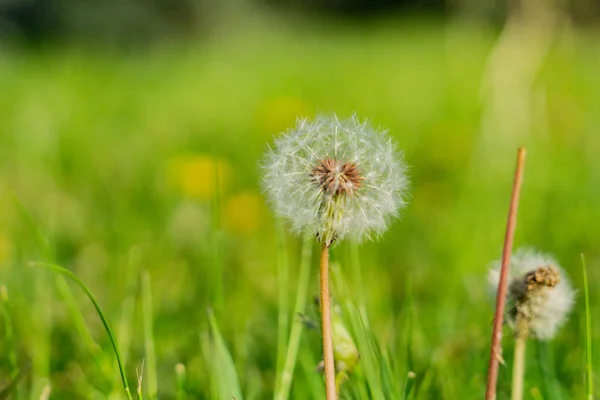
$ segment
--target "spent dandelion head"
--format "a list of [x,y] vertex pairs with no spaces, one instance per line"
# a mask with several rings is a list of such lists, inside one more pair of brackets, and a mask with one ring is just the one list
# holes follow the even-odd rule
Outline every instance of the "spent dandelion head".
[[334,115],[320,115],[313,120],[299,119],[296,127],[279,137],[267,155],[263,167],[264,172],[263,187],[276,214],[289,220],[295,231],[310,234],[315,234],[326,243],[346,237],[359,241],[383,233],[391,220],[405,203],[404,196],[408,187],[407,168],[393,141],[385,131],[378,131],[354,116],[341,121]]
[[[506,321],[515,331],[525,329],[525,332],[519,332],[533,335],[539,339],[546,340],[553,338],[556,332],[566,319],[574,304],[575,293],[568,280],[565,273],[551,256],[528,249],[520,249],[511,257],[510,268],[510,277],[507,295]],[[499,279],[500,261],[495,261],[490,271],[489,280],[491,285],[496,289]]]

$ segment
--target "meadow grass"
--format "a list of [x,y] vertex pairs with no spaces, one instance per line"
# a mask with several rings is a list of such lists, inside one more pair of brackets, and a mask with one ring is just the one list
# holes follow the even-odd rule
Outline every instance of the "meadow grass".
[[[411,164],[412,197],[401,218],[380,241],[360,245],[340,244],[331,251],[333,296],[360,352],[360,364],[341,388],[345,399],[466,399],[483,397],[494,297],[486,291],[487,263],[500,255],[516,147],[528,147],[528,160],[514,245],[528,244],[555,254],[581,292],[578,255],[584,251],[588,260],[589,307],[578,306],[557,339],[526,354],[525,398],[584,398],[589,390],[586,376],[599,347],[586,358],[586,341],[598,341],[599,333],[586,329],[585,309],[594,321],[599,306],[594,285],[600,282],[597,222],[600,218],[600,150],[597,63],[598,43],[596,33],[561,30],[532,86],[532,112],[529,132],[492,145],[480,139],[486,101],[481,91],[486,62],[497,33],[492,29],[462,21],[392,20],[352,27],[337,23],[281,24],[263,22],[203,40],[131,55],[78,46],[31,51],[8,49],[0,54],[0,283],[3,288],[0,363],[0,391],[21,371],[25,371],[11,392],[15,399],[38,398],[50,388],[53,398],[127,398],[124,389],[144,364],[142,386],[144,397],[218,399],[262,399],[286,392],[285,376],[294,371],[287,399],[323,399],[324,383],[315,369],[321,358],[320,335],[310,322],[320,319],[309,299],[318,293],[316,254],[302,256],[303,240],[278,229],[261,196],[257,163],[273,135],[294,125],[296,116],[328,111],[371,118],[374,125],[389,128]],[[37,261],[61,264],[89,289],[103,313],[102,321],[83,293],[72,290],[58,277],[27,265]],[[500,367],[498,399],[507,399],[510,392],[510,367]],[[504,342],[504,357],[511,366],[512,342]],[[305,325],[300,334],[296,312],[304,307]],[[118,347],[124,376],[110,353]],[[494,160],[477,155],[488,145]],[[107,323],[114,328],[114,335],[106,336]]]

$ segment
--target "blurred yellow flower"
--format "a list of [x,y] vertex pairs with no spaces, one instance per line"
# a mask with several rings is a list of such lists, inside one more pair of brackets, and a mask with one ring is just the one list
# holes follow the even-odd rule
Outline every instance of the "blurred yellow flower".
[[169,162],[169,182],[176,188],[182,192],[184,196],[200,199],[209,199],[215,196],[218,182],[219,192],[223,192],[228,186],[231,180],[232,174],[232,169],[230,165],[227,161],[208,155],[189,155],[175,158]]
[[265,207],[262,199],[258,194],[251,192],[241,192],[233,196],[227,200],[223,207],[223,224],[224,228],[234,233],[247,234],[254,233],[260,226],[265,214]]
[[268,101],[264,105],[261,114],[261,124],[262,131],[268,134],[273,134],[285,131],[291,126],[294,126],[298,117],[308,117],[312,115],[309,112],[309,106],[301,100],[294,98],[284,97]]

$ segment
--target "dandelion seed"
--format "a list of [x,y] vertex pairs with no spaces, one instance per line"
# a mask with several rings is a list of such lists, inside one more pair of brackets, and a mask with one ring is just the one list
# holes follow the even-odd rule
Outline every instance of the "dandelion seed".
[[[548,340],[553,338],[560,327],[564,323],[574,304],[575,293],[570,284],[564,272],[551,256],[528,249],[520,249],[511,257],[510,270],[511,275],[507,296],[507,307],[505,317],[507,322],[517,334],[532,335],[542,340]],[[500,262],[496,261],[490,271],[489,278],[490,283],[494,288],[498,286]],[[526,332],[517,332],[524,329]]]
[[405,204],[404,198],[408,186],[407,169],[400,154],[386,132],[376,131],[367,124],[360,122],[355,115],[343,121],[335,116],[320,115],[313,122],[306,119],[299,120],[296,127],[277,139],[274,146],[268,154],[263,167],[265,173],[263,185],[271,206],[278,215],[289,220],[295,231],[318,236],[321,240],[331,242],[347,237],[358,241],[379,235],[386,230],[390,221]]

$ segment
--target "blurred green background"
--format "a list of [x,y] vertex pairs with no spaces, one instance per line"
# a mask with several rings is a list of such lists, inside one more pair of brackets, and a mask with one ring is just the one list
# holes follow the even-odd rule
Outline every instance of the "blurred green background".
[[[237,380],[245,399],[272,399],[282,351],[277,341],[285,343],[290,325],[302,323],[293,312],[302,240],[286,232],[268,210],[259,186],[261,157],[274,136],[295,124],[296,118],[323,112],[369,119],[374,126],[388,129],[406,155],[412,183],[409,205],[381,241],[356,245],[342,243],[333,249],[334,296],[361,352],[361,365],[344,385],[343,398],[472,399],[484,396],[494,297],[487,285],[487,264],[500,257],[517,148],[526,145],[528,152],[515,246],[528,245],[556,255],[578,291],[577,307],[556,340],[546,343],[529,342],[525,398],[552,399],[585,397],[585,327],[580,252],[587,257],[594,326],[598,317],[600,186],[600,78],[600,35],[587,21],[594,21],[593,2],[579,1],[556,4],[523,0],[510,7],[496,2],[373,4],[354,2],[150,2],[85,2],[71,8],[67,2],[0,2],[0,185],[0,391],[22,370],[13,398],[39,398],[51,391],[51,398],[125,398],[109,341],[91,303],[77,287],[31,261],[55,262],[74,272],[92,290],[115,332],[134,391],[141,370],[146,398],[152,398],[155,373],[159,398],[231,398],[218,389]],[[307,328],[302,335],[290,399],[323,398],[323,382],[315,368],[321,357],[318,331]],[[504,343],[507,366],[501,367],[498,399],[508,399],[512,342],[507,328]],[[314,253],[307,302],[318,293],[317,259]],[[151,306],[153,345],[143,316],[143,306]],[[187,380],[177,385],[176,364],[185,366]],[[208,325],[212,309],[221,335]],[[353,324],[359,312],[365,326]],[[597,342],[600,330],[593,326],[593,340]],[[309,305],[305,314],[317,319]],[[145,270],[150,280],[141,286]]]

